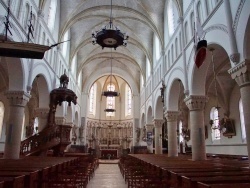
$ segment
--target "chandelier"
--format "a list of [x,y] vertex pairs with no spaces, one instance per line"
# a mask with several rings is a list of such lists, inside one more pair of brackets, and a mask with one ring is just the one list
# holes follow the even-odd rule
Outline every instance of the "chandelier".
[[102,45],[102,49],[105,47],[109,48],[113,48],[116,50],[117,47],[122,45],[125,46],[127,45],[127,41],[129,37],[124,33],[121,32],[119,28],[114,26],[113,24],[112,11],[112,0],[111,1],[111,7],[110,20],[108,25],[104,26],[101,30],[93,32],[92,35],[92,43],[94,44],[98,43],[101,47]]
[[[112,48],[111,50],[111,62],[110,60],[111,66],[110,81],[110,83],[108,87],[108,90],[107,91],[103,91],[102,94],[103,96],[110,97],[115,97],[119,96],[119,93],[113,89],[116,89],[112,87],[112,76],[113,78],[112,71],[112,58],[113,60],[112,55]],[[115,112],[115,109],[111,108],[107,108],[103,111],[108,112]]]

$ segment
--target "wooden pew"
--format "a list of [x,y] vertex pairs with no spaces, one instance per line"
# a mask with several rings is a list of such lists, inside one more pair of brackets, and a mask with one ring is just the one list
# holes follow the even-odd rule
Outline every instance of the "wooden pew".
[[233,183],[216,184],[207,184],[199,182],[198,181],[197,186],[199,188],[248,188],[250,187],[250,183],[235,183],[231,184]]
[[198,182],[200,182],[208,184],[225,184],[246,183],[250,183],[250,176],[245,175],[243,176],[223,176],[205,177],[188,177],[182,176],[182,182],[181,187],[186,188],[198,188]]
[[0,177],[13,177],[20,176],[24,175],[25,176],[24,185],[25,188],[37,188],[38,173],[39,171],[30,172],[14,171],[0,171]]
[[5,176],[0,176],[0,182],[3,182],[3,188],[24,188],[24,182],[25,176],[23,175],[19,176],[9,176],[11,177]]

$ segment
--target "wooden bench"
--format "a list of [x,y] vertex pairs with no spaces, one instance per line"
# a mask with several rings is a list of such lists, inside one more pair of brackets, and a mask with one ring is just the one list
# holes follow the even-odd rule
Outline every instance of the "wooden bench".
[[5,176],[0,176],[0,182],[3,182],[3,188],[24,188],[24,182],[25,176],[23,175],[19,176],[9,176],[11,177]]
[[207,184],[225,184],[246,183],[250,183],[250,176],[245,175],[243,176],[223,176],[205,177],[188,177],[182,176],[182,182],[181,187],[186,188],[197,188],[198,186],[198,182],[204,183]]

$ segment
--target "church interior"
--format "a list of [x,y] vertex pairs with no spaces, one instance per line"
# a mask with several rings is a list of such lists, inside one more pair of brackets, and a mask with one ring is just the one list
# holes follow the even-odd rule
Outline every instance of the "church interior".
[[0,188],[79,188],[162,188],[173,187],[196,188],[250,188],[250,63],[250,1],[246,0],[73,0],[0,0]]

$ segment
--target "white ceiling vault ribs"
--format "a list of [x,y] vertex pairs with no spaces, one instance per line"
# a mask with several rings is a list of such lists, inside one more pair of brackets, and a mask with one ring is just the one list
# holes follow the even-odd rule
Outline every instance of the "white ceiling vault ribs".
[[[112,5],[113,24],[122,30],[120,31],[128,34],[129,38],[127,47],[118,47],[117,50],[112,50],[112,55],[114,58],[113,68],[119,68],[127,72],[127,76],[130,76],[139,87],[140,77],[142,75],[145,81],[146,68],[145,67],[146,57],[153,66],[153,38],[154,34],[158,37],[162,46],[164,46],[164,36],[163,36],[165,0],[113,0]],[[75,55],[77,55],[77,76],[82,71],[83,80],[88,78],[90,74],[98,69],[108,67],[110,66],[110,49],[102,49],[98,44],[94,45],[92,43],[92,32],[95,31],[100,30],[103,25],[107,25],[109,23],[111,8],[110,4],[111,0],[74,0],[69,2],[68,0],[60,0],[61,15],[59,41],[63,41],[63,36],[66,31],[70,30],[70,42],[71,46],[69,58],[70,58],[70,64]]]

